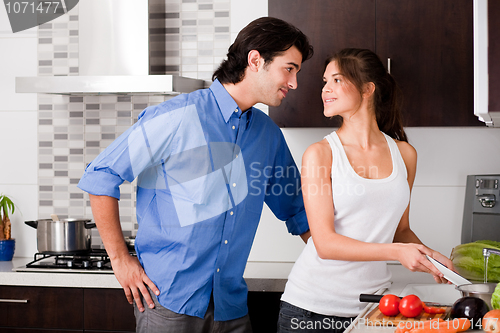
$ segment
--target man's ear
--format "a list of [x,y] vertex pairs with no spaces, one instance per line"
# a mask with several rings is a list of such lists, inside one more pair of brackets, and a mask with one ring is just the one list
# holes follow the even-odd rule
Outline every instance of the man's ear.
[[248,54],[248,66],[250,70],[254,71],[258,71],[264,60],[263,59],[261,56],[259,51],[255,50],[251,50]]
[[369,82],[365,84],[364,83],[363,90],[363,96],[364,98],[368,98],[368,97],[372,96],[375,90],[375,85],[373,82]]

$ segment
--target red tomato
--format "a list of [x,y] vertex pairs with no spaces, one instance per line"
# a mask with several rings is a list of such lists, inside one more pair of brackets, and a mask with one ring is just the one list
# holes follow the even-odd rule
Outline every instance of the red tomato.
[[423,309],[422,301],[415,295],[410,295],[403,297],[403,298],[400,302],[399,306],[399,310],[402,315],[408,318],[412,318],[415,317],[421,313]]
[[500,310],[496,309],[488,312],[483,316],[482,323],[482,329],[487,332],[490,333],[499,333],[500,331],[500,322],[499,324],[500,316]]
[[383,296],[379,302],[379,308],[382,313],[383,314],[387,316],[395,316],[399,314],[399,309],[400,299],[397,295],[388,294]]

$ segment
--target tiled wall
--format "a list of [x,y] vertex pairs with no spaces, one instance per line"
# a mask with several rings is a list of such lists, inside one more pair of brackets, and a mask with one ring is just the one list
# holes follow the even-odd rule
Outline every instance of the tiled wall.
[[150,58],[150,74],[176,74],[180,73],[184,76],[189,77],[210,80],[214,69],[224,57],[230,44],[230,0],[149,0]]
[[[116,138],[135,122],[139,113],[148,106],[158,104],[172,97],[170,96],[140,95],[98,95],[71,96],[38,94],[38,156],[39,218],[47,218],[54,213],[62,217],[92,217],[87,194],[76,187],[85,167],[89,163]],[[150,0],[150,73],[155,74],[176,74],[210,81],[213,72],[225,55],[230,44],[229,0]],[[69,13],[39,27],[38,34],[38,75],[78,75],[78,6]],[[138,227],[135,215],[135,182],[121,185],[120,217],[125,236],[134,235]],[[103,247],[97,230],[93,230],[93,247]]]

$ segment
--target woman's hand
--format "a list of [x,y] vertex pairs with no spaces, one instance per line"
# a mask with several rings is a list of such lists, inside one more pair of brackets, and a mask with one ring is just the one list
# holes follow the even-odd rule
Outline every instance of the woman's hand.
[[[456,272],[456,270],[451,260],[447,257],[436,251],[432,251],[432,253],[431,257],[444,265],[451,270]],[[445,283],[452,284],[446,278],[442,277],[438,280],[434,277],[437,283]]]
[[448,282],[440,271],[427,259],[426,255],[432,257],[437,256],[435,259],[446,265],[451,264],[451,261],[439,253],[440,252],[433,251],[421,244],[409,243],[395,243],[398,247],[398,261],[406,268],[413,272],[424,272],[432,274],[437,283],[446,283]]

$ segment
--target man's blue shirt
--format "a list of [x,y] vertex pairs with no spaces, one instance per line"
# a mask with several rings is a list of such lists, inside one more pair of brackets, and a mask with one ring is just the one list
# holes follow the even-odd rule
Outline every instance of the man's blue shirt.
[[247,314],[247,290],[243,274],[260,218],[264,201],[278,218],[285,221],[290,234],[299,235],[309,230],[300,189],[300,175],[280,130],[269,117],[254,107],[243,113],[217,79],[209,88],[178,96],[159,105],[148,107],[140,114],[137,122],[116,140],[88,166],[77,187],[91,194],[120,198],[119,187],[125,180],[131,182],[137,177],[137,197],[136,210],[139,227],[135,241],[137,255],[148,276],[160,289],[159,303],[174,312],[200,317],[204,317],[213,291],[216,322],[239,318]]

